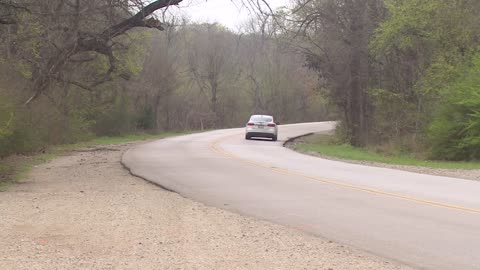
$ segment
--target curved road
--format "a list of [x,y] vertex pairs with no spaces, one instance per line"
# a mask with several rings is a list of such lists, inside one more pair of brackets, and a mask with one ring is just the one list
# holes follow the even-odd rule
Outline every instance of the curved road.
[[286,138],[311,132],[331,130],[334,123],[323,122],[279,126],[279,142],[257,140],[245,141],[243,129],[221,130],[160,140],[140,145],[126,152],[122,161],[134,174],[200,202],[293,227],[374,253],[415,267],[429,269],[480,269],[480,182],[412,173],[403,171],[350,164],[303,155],[282,147],[282,143]]

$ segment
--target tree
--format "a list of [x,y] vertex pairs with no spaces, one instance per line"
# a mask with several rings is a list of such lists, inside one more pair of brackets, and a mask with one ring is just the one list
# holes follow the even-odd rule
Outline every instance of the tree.
[[369,128],[371,104],[367,93],[372,69],[369,53],[369,39],[373,34],[376,26],[381,18],[382,1],[376,0],[357,1],[349,0],[307,0],[298,2],[295,9],[293,22],[297,29],[293,35],[304,37],[304,43],[300,46],[307,58],[307,65],[317,71],[322,81],[330,99],[342,112],[342,121],[345,139],[353,145],[359,146],[367,144],[369,140]]
[[219,106],[221,95],[229,86],[235,78],[235,67],[236,63],[235,54],[235,38],[233,34],[222,27],[215,24],[204,24],[197,26],[195,30],[197,33],[191,36],[190,45],[191,49],[188,56],[189,65],[189,69],[200,91],[209,98],[211,112],[214,118],[213,121],[215,127],[221,126],[224,122],[222,110]]
[[[38,67],[33,78],[33,84],[34,94],[26,103],[30,103],[48,88],[53,80],[57,80],[62,77],[61,72],[65,69],[67,65],[74,61],[74,57],[82,53],[93,52],[103,55],[108,58],[109,63],[109,67],[107,71],[101,79],[87,86],[71,82],[83,88],[89,89],[111,79],[112,74],[115,70],[115,59],[113,51],[116,45],[115,38],[121,36],[129,30],[135,27],[145,27],[163,29],[161,23],[155,19],[147,19],[147,17],[157,10],[172,5],[178,4],[182,0],[161,0],[155,1],[145,6],[141,1],[132,1],[139,7],[139,11],[135,14],[117,23],[112,14],[119,11],[125,13],[128,17],[131,1],[93,1],[89,3],[85,3],[80,0],[75,0],[73,5],[65,0],[56,1],[56,13],[70,14],[71,20],[66,23],[61,31],[67,34],[61,36],[61,44],[56,43],[53,39],[50,45],[55,47],[55,52],[42,66]],[[106,13],[105,24],[104,28],[100,31],[91,31],[85,21],[91,15],[92,9],[96,9],[100,6],[103,7],[101,11]]]
[[[474,115],[476,95],[473,77],[478,76],[475,72],[478,65],[478,41],[480,36],[478,15],[480,11],[480,2],[471,0],[447,1],[448,0],[408,1],[390,0],[386,4],[390,16],[379,26],[371,43],[372,53],[378,63],[377,77],[374,83],[381,93],[380,97],[396,97],[396,102],[380,107],[376,114],[385,135],[389,137],[399,137],[412,136],[420,138],[421,145],[432,152],[431,157],[452,159],[477,158],[478,145],[468,138],[475,136],[476,129],[469,129],[468,125],[476,121]],[[462,79],[471,84],[462,83]],[[396,136],[391,135],[395,129]],[[395,117],[389,117],[393,112]],[[400,127],[394,129],[394,124]]]
[[[219,25],[207,25],[190,24],[186,21],[162,16],[161,24],[153,25],[155,13],[143,18],[143,22],[152,24],[153,30],[128,25],[120,30],[114,30],[149,5],[141,6],[141,1],[109,0],[19,0],[7,2],[23,8],[9,10],[11,24],[0,26],[0,58],[0,145],[0,155],[31,152],[51,144],[68,143],[93,137],[125,134],[142,130],[151,131],[235,127],[243,124],[252,112],[272,113],[283,123],[298,121],[312,121],[324,118],[321,96],[316,94],[313,72],[302,66],[303,59],[285,46],[284,39],[277,38],[281,33],[276,25],[277,18],[270,16],[261,20],[264,28],[255,27],[248,33],[234,33]],[[43,80],[45,89],[39,92],[31,88]],[[28,98],[32,98],[28,106],[21,106]],[[109,46],[102,52],[98,44]]]
[[[104,82],[112,79],[112,75],[116,69],[114,51],[118,46],[116,38],[123,35],[132,28],[139,27],[155,28],[163,30],[162,23],[157,19],[150,17],[155,11],[181,3],[183,0],[130,1],[118,0],[96,0],[92,1],[76,0],[52,0],[40,3],[36,1],[10,1],[2,0],[1,6],[10,9],[18,9],[23,8],[35,16],[41,27],[55,36],[42,41],[42,45],[51,52],[47,57],[43,56],[45,63],[36,63],[34,75],[32,79],[32,87],[34,94],[27,100],[27,104],[49,89],[52,83],[61,80],[65,81],[61,72],[69,65],[79,60],[75,57],[86,53],[93,52],[102,55],[108,59],[109,67],[105,74],[97,80],[86,85],[80,82],[67,82],[88,90],[93,88]],[[1,24],[19,23],[10,17],[17,17],[11,12],[2,15]],[[90,22],[93,17],[101,18],[104,26],[92,28]],[[252,1],[252,5],[262,10],[260,2]],[[68,19],[60,23],[59,17]],[[268,7],[268,3],[264,2],[264,6]],[[40,17],[47,17],[41,21]]]

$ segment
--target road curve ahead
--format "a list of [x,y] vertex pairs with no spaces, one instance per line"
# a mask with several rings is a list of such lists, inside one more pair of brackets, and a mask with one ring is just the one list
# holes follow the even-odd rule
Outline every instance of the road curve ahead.
[[332,122],[288,125],[279,126],[279,142],[260,140],[246,141],[242,129],[221,130],[166,139],[143,144],[127,151],[123,157],[123,162],[133,173],[189,198],[211,205],[293,227],[420,268],[431,269],[480,269],[480,182],[436,176],[431,176],[389,169],[355,165],[303,155],[282,147],[282,143],[286,138],[306,133],[330,130],[333,126]]

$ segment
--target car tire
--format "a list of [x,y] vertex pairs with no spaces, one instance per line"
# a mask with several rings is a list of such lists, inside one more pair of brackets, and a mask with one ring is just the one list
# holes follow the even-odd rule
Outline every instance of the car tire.
[[246,133],[245,138],[246,140],[250,140],[252,138],[247,134]]
[[277,141],[277,135],[275,135],[272,137],[272,141]]

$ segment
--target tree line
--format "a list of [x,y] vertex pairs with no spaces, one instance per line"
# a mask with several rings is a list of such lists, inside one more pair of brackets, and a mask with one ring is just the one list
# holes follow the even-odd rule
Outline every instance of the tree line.
[[[471,0],[292,0],[289,6],[277,11],[269,10],[268,1],[236,1],[258,10],[255,18],[243,24],[242,32],[233,32],[218,24],[194,24],[185,19],[165,16],[165,10],[184,1],[66,0],[0,0],[0,70],[0,152],[2,156],[16,152],[29,152],[49,144],[74,142],[94,136],[115,135],[144,130],[208,129],[241,126],[250,113],[270,113],[284,123],[338,119],[337,136],[340,142],[362,147],[373,147],[386,152],[414,153],[424,158],[459,160],[476,160],[480,158],[480,53],[480,1]],[[150,16],[156,11],[160,16]]]
[[15,1],[1,0],[0,5],[0,70],[0,157],[12,154],[33,152],[53,144],[71,143],[99,136],[114,136],[136,132],[153,132],[237,127],[244,124],[251,113],[270,113],[283,123],[328,119],[332,114],[323,97],[317,90],[317,75],[304,65],[303,56],[291,48],[286,41],[280,38],[272,16],[264,16],[244,22],[243,31],[235,33],[219,24],[195,24],[186,19],[170,16],[148,16],[156,10],[161,13],[168,7],[182,1],[66,0],[35,1],[31,0]]
[[341,122],[336,132],[343,141],[356,146],[375,146],[383,151],[392,152],[414,153],[423,158],[458,160],[478,160],[480,156],[480,83],[480,53],[480,1],[471,0],[298,0],[292,14],[286,17],[292,35],[301,37],[308,65],[317,72],[329,99],[339,109]]

